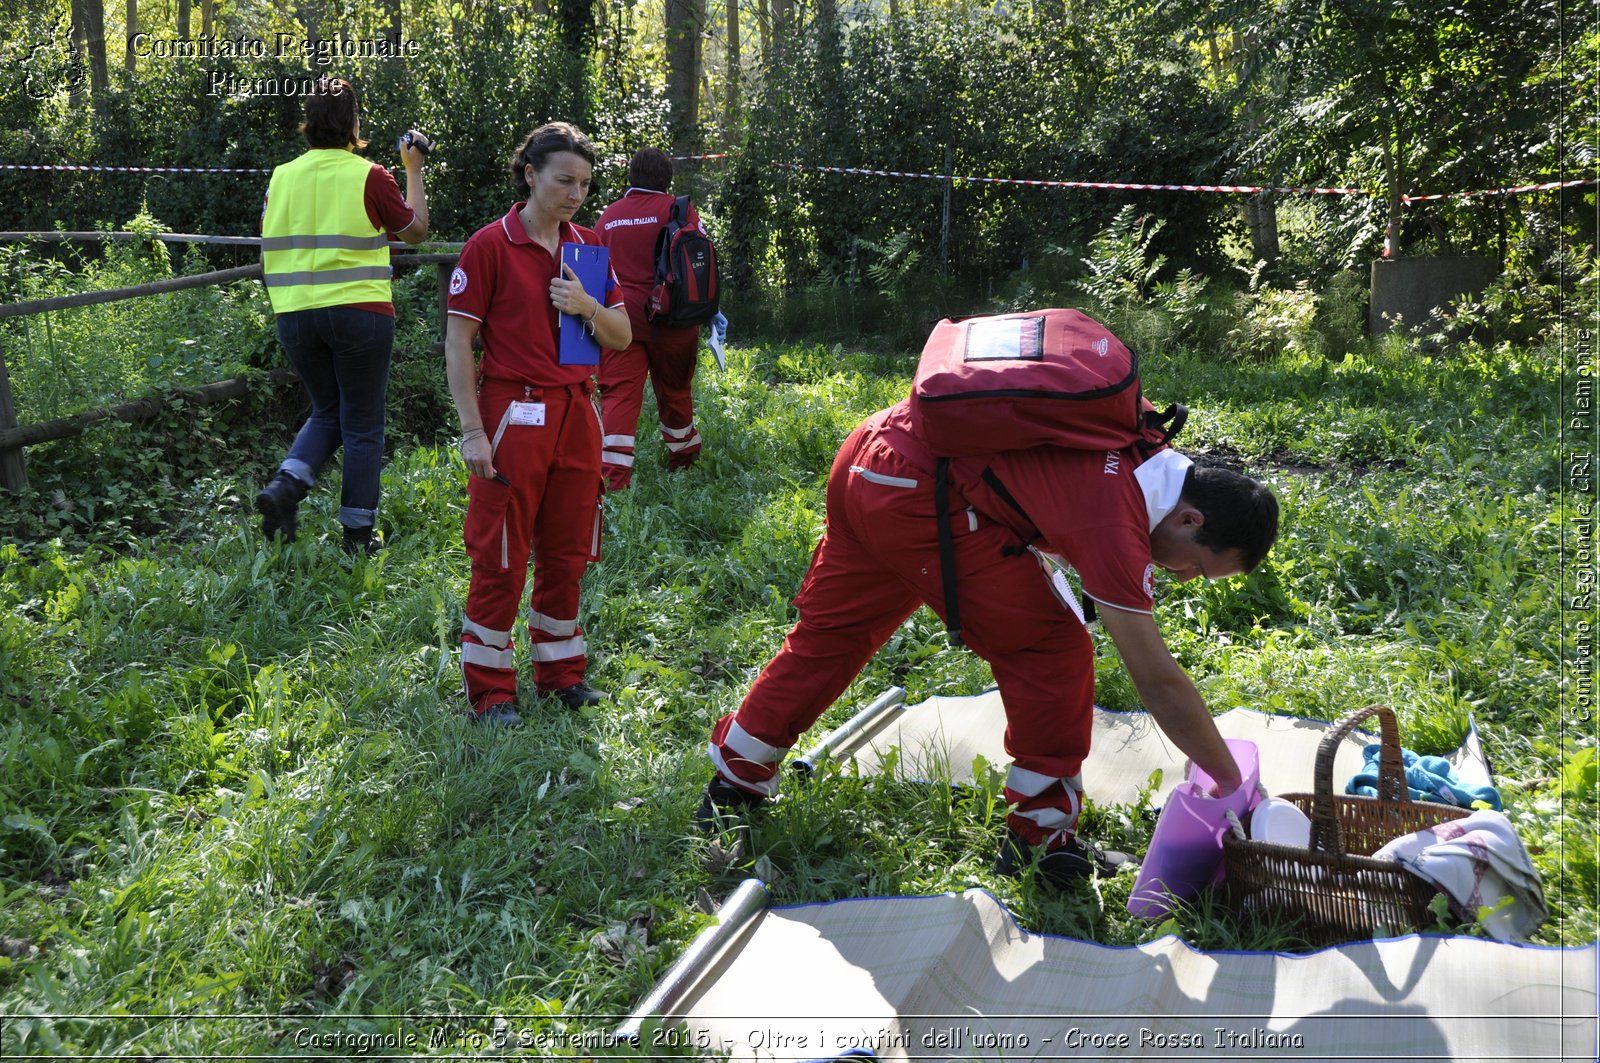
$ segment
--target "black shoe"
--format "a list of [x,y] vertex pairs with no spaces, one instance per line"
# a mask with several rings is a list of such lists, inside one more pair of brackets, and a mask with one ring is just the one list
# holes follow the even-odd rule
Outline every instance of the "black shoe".
[[551,693],[569,709],[576,709],[601,703],[608,697],[605,693],[591,687],[584,680],[552,692]]
[[[1103,877],[1113,877],[1121,867],[1138,867],[1129,854],[1113,850],[1102,850],[1073,834],[1065,843],[1038,856],[1037,875],[1055,889],[1067,889],[1093,874]],[[1011,877],[1019,877],[1023,869],[1034,861],[1034,847],[1025,841],[1017,831],[1011,830],[1001,844],[994,867],[997,873]]]
[[262,517],[262,531],[265,538],[279,538],[286,542],[294,542],[297,531],[297,511],[299,503],[306,495],[308,487],[304,482],[280,469],[255,497],[255,508]]
[[726,828],[732,818],[766,803],[768,799],[765,795],[745,790],[716,775],[711,780],[691,821],[696,830],[706,834],[714,834]]
[[352,556],[362,554],[368,557],[373,557],[385,547],[382,538],[374,535],[373,526],[357,527],[345,526],[343,532],[341,547],[345,553]]
[[504,701],[487,706],[484,710],[473,715],[471,720],[475,723],[511,728],[520,728],[525,723],[512,702]]

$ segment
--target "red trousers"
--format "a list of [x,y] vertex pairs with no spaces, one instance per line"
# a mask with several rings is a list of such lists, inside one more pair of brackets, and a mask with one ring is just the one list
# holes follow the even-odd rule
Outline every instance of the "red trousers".
[[[879,434],[874,417],[848,437],[831,470],[827,489],[827,526],[795,601],[801,618],[751,688],[738,711],[715,725],[708,752],[721,776],[748,791],[770,795],[777,791],[779,763],[796,741],[843,692],[899,625],[922,603],[945,615],[931,477],[896,450],[894,438]],[[972,511],[954,489],[950,501],[964,642],[990,664],[1008,714],[1005,747],[1013,759],[1004,797],[1015,808],[1006,821],[1032,844],[1059,844],[1076,829],[1081,802],[1080,766],[1089,749],[1094,693],[1094,653],[1083,624],[1054,596],[1036,558],[1019,548],[1014,533]]]
[[[588,563],[599,556],[600,430],[597,413],[584,385],[539,389],[485,379],[479,391],[479,408],[494,447],[494,465],[506,482],[471,476],[463,536],[472,569],[461,639],[463,676],[469,705],[478,713],[495,702],[516,700],[513,633],[531,556],[534,568],[527,623],[536,687],[546,693],[583,680],[587,664],[584,634],[578,623],[580,580]],[[512,424],[512,403],[543,404],[543,425]]]
[[602,464],[608,490],[622,490],[630,486],[635,458],[636,431],[643,404],[644,386],[648,375],[656,398],[662,439],[668,453],[668,469],[683,468],[693,463],[701,448],[701,438],[694,427],[691,385],[696,366],[700,328],[657,327],[651,337],[638,340],[623,350],[603,349],[599,374],[604,434]]

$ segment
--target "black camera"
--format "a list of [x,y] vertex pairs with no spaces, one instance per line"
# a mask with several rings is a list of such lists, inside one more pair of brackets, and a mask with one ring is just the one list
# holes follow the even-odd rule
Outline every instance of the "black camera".
[[429,154],[435,145],[426,135],[415,131],[409,131],[397,138],[396,147],[397,151],[403,153],[405,148],[414,147],[424,155]]

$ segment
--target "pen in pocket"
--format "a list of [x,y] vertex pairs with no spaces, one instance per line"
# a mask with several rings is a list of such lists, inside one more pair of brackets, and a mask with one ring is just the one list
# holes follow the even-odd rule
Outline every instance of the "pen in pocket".
[[511,486],[511,482],[501,472],[495,472],[493,479],[497,482],[506,486]]

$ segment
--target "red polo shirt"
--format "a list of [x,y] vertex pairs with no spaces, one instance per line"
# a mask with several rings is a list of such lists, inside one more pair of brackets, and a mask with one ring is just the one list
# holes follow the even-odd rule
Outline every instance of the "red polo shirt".
[[[1136,471],[1141,462],[1136,451],[1089,451],[1041,445],[1027,450],[997,452],[986,457],[951,459],[951,483],[978,513],[1015,531],[1020,541],[1061,556],[1078,572],[1085,593],[1098,602],[1130,611],[1152,612],[1154,571],[1150,548],[1150,513]],[[903,458],[932,477],[937,462],[930,448],[912,431],[907,399],[870,419],[876,429]],[[986,483],[981,473],[989,467],[1026,514],[1025,518]]]
[[[967,459],[952,460],[952,474],[957,487],[979,511],[1012,528],[1028,542],[1037,534],[1039,548],[1061,555],[1078,572],[1084,593],[1102,604],[1137,612],[1151,613],[1154,594],[1149,519],[1145,496],[1134,473],[1139,465],[1138,451],[1092,451],[1043,446],[1022,450],[997,453],[982,463]],[[990,468],[1031,520],[997,498],[980,476],[984,465]]]
[[[655,255],[657,238],[668,221],[675,198],[671,193],[633,187],[603,211],[596,223],[600,241],[609,248],[612,266],[620,281],[635,341],[643,340],[653,335],[652,327],[645,317],[645,310],[655,277]],[[697,212],[691,202],[686,225],[704,232]],[[687,326],[697,331],[699,326]]]
[[[503,218],[478,230],[467,240],[451,279],[448,312],[478,321],[484,350],[480,367],[481,377],[540,387],[554,387],[581,382],[592,374],[594,366],[560,364],[558,353],[559,313],[550,300],[550,282],[559,274],[558,259],[529,237],[518,215],[523,203],[516,203]],[[585,227],[562,223],[561,243],[598,244],[597,234]],[[622,303],[615,270],[610,270],[603,302],[610,308]]]

